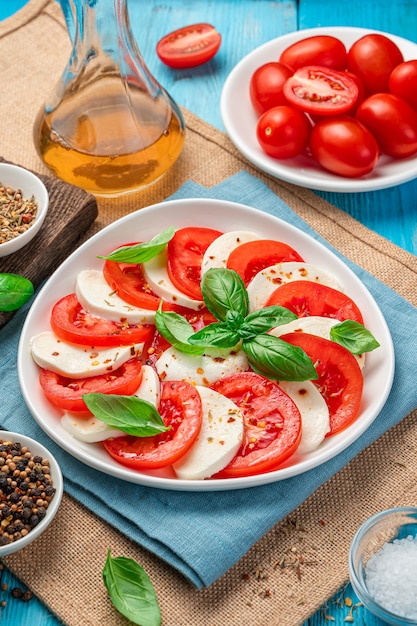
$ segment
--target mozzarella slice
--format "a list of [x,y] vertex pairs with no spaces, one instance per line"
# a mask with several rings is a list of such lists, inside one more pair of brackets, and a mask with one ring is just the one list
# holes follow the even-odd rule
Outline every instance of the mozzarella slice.
[[149,286],[156,295],[171,303],[186,307],[195,310],[200,310],[204,305],[203,301],[190,298],[174,286],[168,274],[167,267],[167,251],[165,248],[162,252],[143,264],[144,275]]
[[[273,328],[269,333],[278,337],[284,334],[294,332],[303,332],[315,335],[330,340],[330,329],[341,321],[333,318],[318,316],[306,316],[292,321],[284,325]],[[361,369],[363,369],[365,364],[365,354],[354,355]]]
[[341,287],[335,278],[327,272],[308,263],[295,262],[280,263],[267,267],[256,274],[247,287],[251,311],[259,310],[264,307],[272,294],[281,284],[287,283],[293,281],[306,280],[326,285],[342,291]]
[[221,235],[212,242],[207,249],[203,257],[201,272],[202,276],[208,269],[226,267],[228,258],[232,251],[241,245],[248,242],[260,239],[259,235],[253,232],[236,230],[238,231],[227,232]]
[[155,324],[155,311],[136,307],[126,302],[118,296],[116,291],[112,291],[101,271],[88,269],[79,272],[76,279],[76,283],[75,292],[78,300],[84,309],[91,314],[108,320],[130,324]]
[[300,411],[302,422],[302,437],[296,452],[307,453],[317,449],[324,439],[330,428],[329,410],[322,396],[315,386],[311,381],[296,382],[284,381],[280,381],[279,385],[288,396],[290,396]]
[[103,441],[110,438],[116,438],[127,434],[122,431],[111,427],[100,420],[93,416],[89,418],[84,419],[75,413],[69,412],[65,412],[61,419],[61,424],[65,431],[78,440],[89,443],[94,443]]
[[109,373],[117,369],[127,361],[137,354],[141,354],[144,344],[138,344],[131,346],[104,348],[97,348],[67,343],[61,340],[51,331],[45,331],[33,336],[30,346],[32,356],[35,362],[41,367],[66,377],[75,379],[89,377]]
[[195,480],[208,478],[228,465],[235,456],[239,449],[243,438],[243,415],[239,408],[230,399],[215,391],[205,387],[197,386],[196,388],[201,397],[203,409],[202,424],[198,438],[189,452],[177,462],[173,466],[178,478],[190,480]]
[[190,355],[182,352],[170,346],[159,358],[156,363],[156,369],[161,380],[180,380],[188,382],[195,385],[209,386],[220,378],[230,374],[248,370],[249,368],[246,356],[242,350],[216,349],[212,348],[207,350],[203,355]]
[[[89,418],[84,419],[76,413],[66,412],[61,419],[61,423],[64,429],[70,434],[77,439],[89,443],[94,443],[125,435],[123,431],[114,428],[105,423],[93,416]],[[160,396],[160,382],[153,368],[145,365],[142,369],[143,373],[141,384],[135,394],[136,396],[153,404],[158,408]]]

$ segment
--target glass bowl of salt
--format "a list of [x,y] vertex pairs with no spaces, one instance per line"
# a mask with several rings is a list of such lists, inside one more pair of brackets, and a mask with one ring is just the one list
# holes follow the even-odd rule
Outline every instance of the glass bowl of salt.
[[395,626],[417,625],[417,507],[402,507],[383,511],[369,518],[359,529],[354,536],[349,553],[349,571],[352,587],[359,598],[370,612],[386,623]]

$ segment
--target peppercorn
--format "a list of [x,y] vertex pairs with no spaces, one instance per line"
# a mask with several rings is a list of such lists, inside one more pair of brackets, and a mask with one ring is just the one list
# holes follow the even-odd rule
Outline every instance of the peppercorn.
[[22,447],[20,442],[9,442],[0,440],[0,457],[3,461],[0,465],[0,545],[6,545],[25,536],[46,516],[47,508],[56,491],[51,478],[49,460],[39,455],[32,455],[26,447]]

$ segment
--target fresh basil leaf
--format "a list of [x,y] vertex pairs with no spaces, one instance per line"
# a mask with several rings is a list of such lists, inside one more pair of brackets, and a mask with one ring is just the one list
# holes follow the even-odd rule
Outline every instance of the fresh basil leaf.
[[89,393],[82,396],[85,403],[90,411],[96,418],[112,427],[137,437],[150,437],[170,430],[170,427],[166,427],[162,419],[154,405],[136,396],[126,396],[114,394]]
[[240,331],[240,336],[244,339],[248,339],[262,333],[269,331],[270,329],[290,322],[298,317],[290,310],[284,307],[272,305],[250,313],[245,319]]
[[361,324],[353,320],[347,320],[333,326],[330,331],[330,338],[349,350],[353,354],[357,355],[372,351],[380,346],[380,345],[370,331]]
[[249,308],[249,300],[247,292],[243,282],[240,276],[235,271],[224,268],[214,268],[209,270],[204,274],[201,282],[201,286],[204,302],[211,313],[220,321],[226,321],[227,311],[235,311],[244,317],[248,314]]
[[34,292],[34,286],[30,280],[22,276],[11,273],[0,273],[0,311],[4,312],[8,312],[17,310],[31,298]]
[[174,227],[170,227],[154,237],[151,241],[129,246],[123,246],[117,249],[107,256],[98,256],[98,258],[118,262],[136,264],[146,262],[161,252],[173,237],[175,233]]
[[161,615],[155,591],[150,579],[143,567],[130,558],[124,557],[111,557],[109,549],[102,573],[103,579],[113,605],[121,614],[133,623],[142,626],[161,626]]
[[308,356],[301,348],[294,346],[275,336],[266,334],[261,334],[250,340],[243,342],[242,347],[246,354],[250,365],[254,371],[269,379],[276,380],[300,381],[317,379],[318,375],[311,360]]
[[208,347],[231,348],[239,344],[240,338],[238,333],[230,329],[226,323],[213,323],[203,328],[189,338],[188,341],[193,345],[201,346],[206,348]]
[[160,306],[155,316],[155,325],[160,334],[175,348],[185,353],[198,355],[203,353],[205,349],[195,345],[191,345],[188,341],[189,337],[194,334],[194,330],[191,324],[186,319],[186,318],[174,312],[163,312]]
[[244,320],[244,318],[239,312],[232,310],[228,310],[226,316],[226,320],[225,322],[228,328],[233,331],[237,331],[241,326]]

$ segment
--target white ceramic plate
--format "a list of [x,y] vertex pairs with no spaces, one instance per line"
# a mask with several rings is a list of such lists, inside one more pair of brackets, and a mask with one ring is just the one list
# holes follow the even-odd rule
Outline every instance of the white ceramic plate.
[[[278,60],[281,53],[290,45],[306,37],[325,34],[337,37],[349,48],[357,39],[370,32],[380,32],[366,29],[349,27],[327,27],[299,31],[285,35],[262,45],[242,59],[231,72],[226,81],[221,96],[221,113],[224,125],[229,136],[239,151],[251,162],[262,170],[279,179],[304,187],[317,190],[349,193],[383,189],[394,186],[417,177],[417,156],[401,159],[394,159],[382,154],[376,168],[369,174],[359,179],[348,179],[325,171],[311,158],[304,156],[286,160],[273,159],[264,153],[257,142],[256,133],[257,117],[250,102],[249,89],[250,78],[255,70],[265,63]],[[405,60],[417,59],[417,44],[403,38],[382,32],[398,45],[402,52]]]
[[[291,477],[311,469],[330,459],[358,438],[377,416],[384,405],[392,384],[394,368],[394,356],[391,336],[381,311],[364,285],[344,263],[323,245],[293,226],[268,214],[240,204],[210,199],[188,199],[164,202],[128,215],[107,227],[87,241],[60,266],[44,286],[30,309],[22,331],[18,352],[18,373],[23,396],[34,418],[46,433],[69,453],[86,464],[106,473],[129,481],[154,487],[181,490],[225,490],[255,486]],[[101,269],[103,262],[96,257],[131,240],[133,232],[138,239],[146,241],[173,224],[177,229],[186,226],[204,226],[227,231],[236,230],[236,223],[240,229],[255,231],[263,238],[274,238],[284,241],[298,250],[305,260],[334,273],[348,295],[354,299],[363,313],[366,324],[382,346],[367,356],[364,392],[360,416],[351,426],[336,436],[325,440],[318,450],[305,455],[293,456],[290,463],[277,471],[257,476],[223,480],[194,481],[177,479],[166,470],[151,474],[137,472],[121,466],[111,459],[100,444],[86,444],[75,439],[64,430],[60,423],[60,411],[48,403],[38,383],[39,370],[30,356],[29,347],[30,338],[37,333],[47,329],[51,308],[58,298],[74,291],[75,277],[81,269]]]

